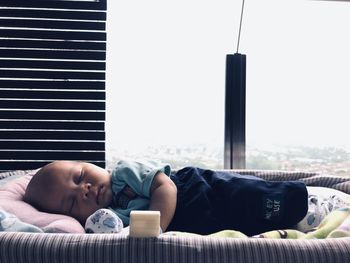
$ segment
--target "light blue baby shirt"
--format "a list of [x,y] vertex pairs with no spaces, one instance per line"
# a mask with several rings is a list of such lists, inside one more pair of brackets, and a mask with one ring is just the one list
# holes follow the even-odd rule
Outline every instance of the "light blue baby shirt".
[[158,172],[162,172],[169,176],[170,176],[171,170],[170,166],[153,160],[149,160],[140,162],[136,161],[129,161],[123,160],[118,162],[112,173],[112,184],[113,200],[111,206],[108,208],[114,211],[120,218],[123,222],[124,226],[129,226],[129,215],[132,210],[148,210],[151,194],[151,188],[154,177]]

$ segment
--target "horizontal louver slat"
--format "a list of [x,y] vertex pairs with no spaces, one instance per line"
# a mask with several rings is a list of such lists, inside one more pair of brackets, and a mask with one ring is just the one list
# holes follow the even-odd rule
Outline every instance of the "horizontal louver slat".
[[29,18],[52,19],[76,20],[97,21],[101,20],[101,21],[105,22],[106,18],[106,12],[87,11],[73,10],[75,11],[65,10],[41,9],[18,9],[9,7],[8,9],[0,9],[0,17],[10,17]]
[[50,8],[73,9],[96,10],[106,10],[106,0],[87,0],[83,1],[55,0],[30,0],[32,1],[26,0],[1,0],[1,6],[6,7],[16,7],[41,8]]
[[72,31],[68,31],[46,30],[34,30],[14,29],[0,29],[0,37],[15,38],[22,38],[45,39],[60,39],[79,40],[106,41],[106,34],[103,32],[92,32]]
[[8,90],[4,89],[0,91],[0,98],[12,98],[35,99],[64,99],[87,100],[105,100],[105,93],[97,91],[44,91],[22,90],[14,90],[16,89]]
[[95,150],[104,151],[105,147],[104,142],[92,141],[94,142],[86,142],[72,141],[68,142],[56,141],[44,141],[40,140],[36,141],[0,141],[0,149],[7,150],[18,150],[18,145],[20,142],[21,150],[73,150],[90,151]]
[[73,0],[34,0],[30,1],[14,0],[2,0],[0,10],[0,170],[25,169],[31,169],[38,168],[52,161],[61,159],[86,161],[105,167],[105,75],[106,41],[105,25],[106,13],[106,0],[90,0],[79,1]]
[[[23,170],[24,169],[36,169],[41,167],[49,163],[50,162],[57,160],[56,158],[51,160],[47,160],[45,157],[46,160],[41,161],[39,160],[28,159],[26,160],[6,161],[1,161],[0,159],[0,171],[14,170],[19,169]],[[105,167],[105,161],[101,160],[100,161],[92,160],[81,160],[83,161],[87,161],[103,168]]]
[[63,29],[78,30],[76,29],[85,30],[105,30],[105,23],[90,22],[74,21],[64,21],[46,20],[24,19],[15,19],[17,18],[11,19],[7,18],[5,19],[0,17],[0,27],[22,28],[26,28],[59,29]]
[[106,56],[105,52],[93,51],[72,51],[50,50],[27,50],[13,49],[15,50],[7,49],[0,49],[0,57],[7,58],[29,58],[52,59],[56,59],[91,60],[105,60]]
[[66,131],[50,131],[44,130],[39,132],[35,131],[15,131],[0,131],[0,139],[31,139],[54,140],[105,140],[105,133],[96,131],[91,132],[85,131],[76,132]]
[[100,80],[104,80],[105,78],[105,73],[103,72],[93,72],[71,71],[56,71],[34,70],[1,70],[1,67],[0,69],[0,78],[26,78],[49,79],[81,79]]
[[34,39],[30,40],[26,39],[0,39],[0,47],[19,48],[31,48],[62,49],[85,50],[94,50],[105,51],[106,47],[106,42],[97,42],[79,41],[75,41],[53,40],[46,40]]
[[87,110],[105,110],[105,102],[87,101],[89,102],[83,101],[37,101],[15,100],[0,100],[1,108],[6,109],[14,109],[12,108],[21,109],[64,109]]
[[15,68],[38,69],[70,69],[83,71],[90,70],[96,70],[104,72],[105,68],[105,62],[95,62],[77,61],[79,62],[73,61],[60,61],[58,64],[57,61],[49,61],[27,60],[5,59],[0,59],[0,68]]
[[92,160],[104,158],[104,152],[100,152],[94,151],[96,152],[78,151],[77,152],[71,151],[56,151],[58,152],[46,151],[42,152],[38,151],[24,151],[26,152],[18,151],[4,151],[0,150],[0,159],[13,159],[24,160],[29,157],[30,155],[32,159],[37,160],[49,159],[54,160],[64,160],[62,159],[69,160]]
[[57,111],[16,111],[4,110],[0,110],[0,119],[24,119],[55,120],[105,120],[105,112],[77,112],[61,111],[63,112]]
[[44,120],[26,120],[20,119],[22,120],[6,120],[0,121],[0,129],[4,130],[7,129],[36,129],[43,130],[43,129],[54,130],[99,130],[103,131],[105,127],[104,122],[95,120],[91,121],[79,121],[75,120],[71,121],[66,121]]
[[[51,80],[49,81],[47,80],[4,80],[0,79],[0,87],[6,89],[47,89],[49,88],[53,90],[61,89],[62,90],[68,89],[70,90],[74,89],[78,90],[82,89],[83,90],[105,90],[105,85],[104,81],[81,81]],[[12,97],[16,98],[17,96]],[[0,92],[1,94],[1,89]]]

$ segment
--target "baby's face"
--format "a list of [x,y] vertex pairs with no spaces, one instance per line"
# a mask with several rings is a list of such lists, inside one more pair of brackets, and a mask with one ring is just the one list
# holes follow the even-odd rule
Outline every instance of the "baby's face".
[[97,166],[88,163],[84,163],[64,161],[58,161],[53,163],[49,169],[49,173],[46,172],[44,176],[49,176],[50,191],[46,191],[46,199],[39,201],[41,202],[41,206],[46,207],[54,213],[58,213],[68,215],[74,217],[82,223],[85,223],[87,217],[99,209],[107,207],[112,202],[111,176],[107,171]]

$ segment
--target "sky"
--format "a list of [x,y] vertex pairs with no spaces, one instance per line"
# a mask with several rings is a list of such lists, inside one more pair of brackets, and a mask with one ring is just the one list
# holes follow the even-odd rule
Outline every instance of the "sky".
[[[241,1],[179,0],[175,1],[149,0],[136,0],[130,1],[108,0],[107,25],[107,149],[135,149],[149,145],[163,144],[184,145],[195,143],[223,145],[224,119],[225,59],[227,54],[235,53],[236,49],[241,6]],[[349,111],[350,57],[349,47],[350,3],[294,0],[246,0],[239,53],[247,54],[247,144],[251,146],[266,147],[276,144],[350,147],[350,127],[347,115]]]

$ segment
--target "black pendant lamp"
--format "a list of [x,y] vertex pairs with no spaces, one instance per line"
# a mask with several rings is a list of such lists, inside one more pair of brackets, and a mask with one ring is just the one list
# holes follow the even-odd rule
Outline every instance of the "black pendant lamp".
[[226,54],[226,71],[225,94],[225,113],[224,156],[224,169],[245,169],[245,146],[246,142],[245,137],[245,126],[246,104],[246,54],[239,54],[239,46],[244,6],[244,0],[243,0],[242,5],[236,54]]

